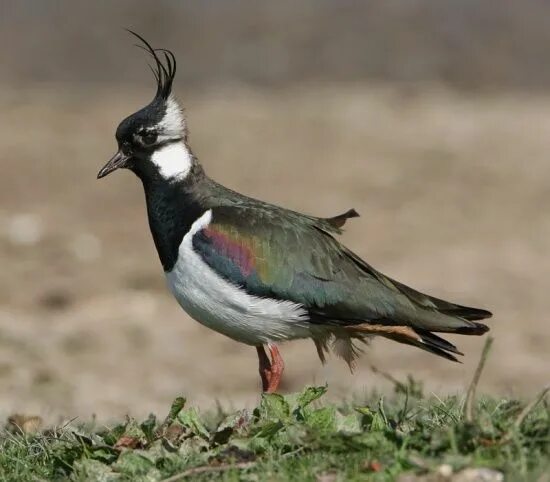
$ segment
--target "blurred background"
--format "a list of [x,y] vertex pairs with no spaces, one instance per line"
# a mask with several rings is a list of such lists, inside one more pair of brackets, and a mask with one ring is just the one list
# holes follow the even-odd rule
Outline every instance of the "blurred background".
[[[550,362],[550,325],[548,317],[550,215],[550,93],[550,3],[542,0],[511,1],[471,0],[352,1],[348,0],[260,1],[13,1],[1,0],[0,11],[0,267],[0,414],[31,410],[50,417],[73,416],[109,418],[126,414],[164,413],[172,399],[181,393],[202,406],[254,404],[260,389],[255,350],[220,336],[189,319],[169,295],[148,229],[141,185],[128,171],[98,182],[95,173],[116,150],[114,132],[119,121],[151,100],[155,85],[146,58],[123,28],[135,29],[157,47],[172,48],[179,62],[175,91],[187,109],[192,146],[210,176],[243,193],[319,216],[335,215],[354,207],[362,216],[349,221],[343,241],[382,272],[436,296],[494,311],[490,324],[496,341],[480,386],[486,391],[528,397],[548,381]],[[474,372],[484,339],[450,336],[466,354],[463,366],[382,339],[374,341],[352,377],[343,362],[333,358],[322,368],[310,341],[282,346],[287,367],[282,390],[297,390],[307,383],[327,383],[334,399],[391,388],[385,379],[371,371],[371,364],[402,380],[411,373],[431,391],[461,393]]]

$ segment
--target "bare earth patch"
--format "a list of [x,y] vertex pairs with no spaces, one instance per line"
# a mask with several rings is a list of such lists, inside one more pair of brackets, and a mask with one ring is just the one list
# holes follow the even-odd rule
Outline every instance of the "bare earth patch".
[[[349,222],[343,241],[381,271],[430,294],[489,309],[496,315],[490,322],[495,342],[482,382],[482,390],[505,395],[530,396],[548,381],[550,326],[548,322],[550,203],[550,98],[543,96],[465,96],[428,86],[416,89],[384,88],[370,85],[331,84],[265,92],[241,88],[189,92],[176,88],[187,107],[193,148],[211,176],[232,188],[303,212],[329,216],[354,207],[362,216]],[[168,293],[148,229],[141,186],[129,173],[120,173],[98,183],[94,175],[115,150],[114,133],[118,121],[149,99],[152,91],[94,90],[76,91],[61,87],[1,89],[0,107],[6,120],[0,133],[0,266],[0,412],[37,413],[54,422],[59,416],[89,416],[95,412],[102,420],[126,414],[162,413],[173,398],[183,392],[195,402],[212,407],[218,399],[228,406],[255,405],[259,390],[255,350],[208,331],[187,317]],[[408,347],[375,340],[352,377],[341,361],[332,359],[322,368],[311,342],[297,342],[281,347],[287,366],[283,390],[297,391],[305,384],[329,382],[328,398],[341,398],[377,387],[387,389],[386,382],[368,369],[371,363],[400,378],[411,372],[431,389],[454,393],[466,386],[484,340],[457,336],[453,339],[466,353],[463,365],[453,364]]]

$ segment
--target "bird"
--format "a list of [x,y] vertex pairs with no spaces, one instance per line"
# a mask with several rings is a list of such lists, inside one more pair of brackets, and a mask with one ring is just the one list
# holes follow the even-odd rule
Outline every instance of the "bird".
[[327,353],[333,352],[353,368],[365,345],[374,337],[381,337],[418,348],[452,361],[463,354],[451,343],[435,333],[482,335],[490,328],[479,321],[493,316],[490,311],[456,304],[421,293],[381,273],[336,239],[347,220],[359,216],[354,209],[334,217],[320,217],[304,214],[252,198],[225,187],[209,177],[190,147],[187,122],[181,105],[172,91],[176,70],[176,57],[171,50],[153,47],[141,35],[129,30],[153,61],[149,66],[156,80],[156,92],[151,102],[120,122],[116,130],[117,152],[98,173],[98,180],[119,169],[131,170],[142,182],[149,225],[169,289],[183,310],[201,324],[236,341],[256,348],[263,393],[273,393],[279,389],[284,367],[279,345],[284,342],[299,339],[312,339],[321,362],[325,364]]

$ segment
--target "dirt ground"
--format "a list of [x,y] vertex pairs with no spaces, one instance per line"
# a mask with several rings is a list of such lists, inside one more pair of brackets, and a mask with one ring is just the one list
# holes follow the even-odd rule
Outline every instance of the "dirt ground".
[[[550,381],[550,324],[547,316],[550,282],[550,187],[550,97],[457,94],[431,86],[412,88],[335,84],[302,86],[281,90],[255,90],[238,86],[188,92],[179,88],[188,111],[192,145],[210,176],[241,192],[312,214],[332,216],[353,207],[362,215],[348,223],[343,241],[381,271],[430,294],[492,310],[496,316],[490,322],[495,344],[480,386],[484,391],[529,396]],[[38,88],[5,86],[0,91],[0,109],[4,118],[0,135],[0,416],[17,411],[39,413],[49,418],[98,415],[102,420],[124,414],[164,413],[173,397],[182,394],[205,408],[219,401],[228,406],[255,403],[259,390],[255,350],[207,330],[189,318],[169,295],[147,226],[141,184],[127,171],[96,182],[96,172],[115,151],[114,131],[119,121],[151,98],[153,88],[139,91],[90,88],[76,91],[62,85]],[[294,342],[281,347],[287,366],[283,391],[296,390],[306,384],[328,382],[332,398],[358,396],[370,389],[389,390],[388,383],[369,369],[370,362],[399,378],[411,373],[425,382],[427,389],[448,392],[463,391],[477,362],[484,338],[450,337],[466,353],[463,366],[382,339],[374,341],[352,376],[343,362],[332,358],[323,368],[310,341]]]

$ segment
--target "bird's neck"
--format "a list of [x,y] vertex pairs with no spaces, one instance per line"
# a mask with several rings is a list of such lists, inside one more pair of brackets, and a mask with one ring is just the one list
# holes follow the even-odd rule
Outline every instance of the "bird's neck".
[[158,176],[142,179],[145,193],[149,224],[158,254],[165,271],[171,271],[177,260],[179,247],[185,235],[189,230],[194,221],[202,215],[206,209],[201,199],[201,185],[206,184],[207,179],[202,168],[195,159],[185,177],[172,179],[168,179]]

